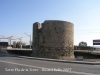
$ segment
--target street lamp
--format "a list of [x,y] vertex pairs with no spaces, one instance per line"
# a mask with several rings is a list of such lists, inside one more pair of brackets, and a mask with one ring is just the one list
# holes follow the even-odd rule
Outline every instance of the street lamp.
[[7,38],[10,39],[10,47],[11,45],[11,38],[14,36],[11,36]]
[[31,48],[31,33],[30,35],[26,33],[23,33],[30,37],[30,50]]
[[20,40],[20,43],[23,37],[19,37],[21,38],[16,38]]
[[21,41],[23,37],[19,37],[21,38],[16,38],[20,40],[20,47],[22,50],[22,45]]

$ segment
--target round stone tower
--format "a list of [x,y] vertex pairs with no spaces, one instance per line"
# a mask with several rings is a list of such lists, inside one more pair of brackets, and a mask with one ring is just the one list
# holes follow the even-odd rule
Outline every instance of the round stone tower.
[[46,20],[46,22],[45,20],[43,24],[42,22],[41,34],[42,38],[42,43],[39,47],[40,50],[38,52],[38,56],[41,57],[51,58],[64,59],[73,59],[74,57],[74,25],[72,23],[64,21],[54,20]]
[[74,59],[74,27],[73,23],[67,22],[68,21],[53,20],[46,20],[46,22],[45,20],[43,24],[42,22],[41,28],[39,23],[37,23],[37,22],[33,24],[33,56],[47,58],[62,59]]

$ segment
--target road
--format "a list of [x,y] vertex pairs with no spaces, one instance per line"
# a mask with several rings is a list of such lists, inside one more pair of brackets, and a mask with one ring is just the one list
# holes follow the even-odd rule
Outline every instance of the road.
[[[98,65],[92,65],[80,64],[66,63],[56,62],[48,61],[38,60],[32,59],[20,58],[16,56],[17,57],[15,57],[8,55],[4,55],[0,54],[0,75],[100,75],[100,66]],[[58,71],[59,70],[61,71]]]

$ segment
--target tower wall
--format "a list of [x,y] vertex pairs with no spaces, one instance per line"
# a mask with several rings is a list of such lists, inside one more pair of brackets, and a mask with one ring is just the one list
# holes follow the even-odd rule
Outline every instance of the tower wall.
[[[45,20],[43,24],[42,22],[42,28],[40,30],[40,34],[37,35],[37,37],[39,38],[34,38],[35,42],[36,40],[37,39],[39,44],[38,46],[34,45],[34,48],[36,48],[37,46],[38,50],[35,49],[38,57],[50,58],[65,59],[73,59],[74,57],[74,25],[72,23],[64,21],[54,20],[46,20],[46,22]],[[36,31],[34,28],[35,31],[33,32],[36,32],[32,34],[35,36],[32,37],[35,37],[37,32]],[[36,42],[33,43],[36,44]]]

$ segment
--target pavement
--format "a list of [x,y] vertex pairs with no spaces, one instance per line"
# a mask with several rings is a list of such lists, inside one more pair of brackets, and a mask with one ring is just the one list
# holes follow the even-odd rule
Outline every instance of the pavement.
[[92,59],[92,62],[91,60],[89,61],[83,61],[71,60],[64,60],[56,59],[44,58],[33,57],[23,56],[12,54],[8,54],[9,53],[5,50],[1,50],[1,55],[5,55],[6,54],[10,56],[18,57],[21,58],[32,59],[45,61],[49,61],[58,62],[67,63],[71,63],[82,64],[95,65],[100,65],[100,60],[98,61]]
[[9,53],[4,49],[0,49],[0,53],[7,54]]
[[33,57],[21,56],[13,54],[9,54],[5,51],[1,51],[0,54],[0,75],[100,75],[100,65],[95,64],[98,63],[100,63],[99,61],[97,62],[91,62],[81,61],[77,61],[61,60],[55,59],[41,58]]
[[0,75],[100,75],[100,65],[90,65],[84,64],[68,63],[57,62],[47,61],[43,61],[43,59],[41,58],[36,58],[39,59],[39,60],[34,59],[31,57],[22,57],[17,55],[13,55],[5,53],[0,53]]

